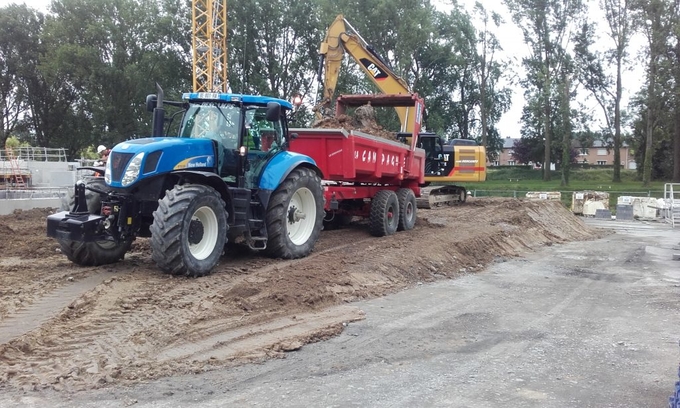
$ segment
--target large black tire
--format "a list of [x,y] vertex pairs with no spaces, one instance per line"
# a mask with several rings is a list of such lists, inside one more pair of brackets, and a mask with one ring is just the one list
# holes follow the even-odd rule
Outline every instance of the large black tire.
[[160,269],[169,274],[191,276],[203,276],[209,274],[217,264],[225,246],[228,228],[225,204],[217,191],[208,186],[193,184],[175,186],[172,190],[168,190],[163,198],[159,200],[159,206],[153,214],[154,220],[150,228],[152,236],[151,240],[152,258]]
[[[132,243],[132,239],[117,243],[112,241],[82,242],[63,239],[58,239],[62,253],[72,262],[82,266],[96,266],[115,263],[123,259],[125,254],[129,251]],[[101,198],[100,194],[86,189],[85,193],[88,211],[91,214],[99,215],[101,211]],[[69,211],[73,210],[76,198],[74,189],[71,189],[62,201],[61,211]],[[86,186],[91,186],[99,190],[106,191],[107,187],[103,178],[92,178],[85,180]]]
[[323,205],[323,191],[320,178],[313,170],[305,168],[299,168],[292,171],[273,193],[270,199],[266,216],[266,222],[268,237],[266,253],[271,257],[289,259],[294,259],[304,257],[311,253],[323,227],[324,210]]
[[399,214],[398,231],[406,231],[411,230],[414,228],[416,221],[417,204],[415,195],[411,189],[407,188],[403,188],[396,191],[399,205]]
[[388,190],[381,190],[376,193],[371,202],[369,221],[369,230],[372,236],[380,237],[394,234],[397,230],[399,221],[399,204],[397,196],[394,191]]
[[82,266],[97,266],[115,263],[123,259],[125,254],[129,251],[132,243],[132,239],[117,243],[113,241],[84,242],[65,240],[59,240],[61,252],[67,256],[70,261]]

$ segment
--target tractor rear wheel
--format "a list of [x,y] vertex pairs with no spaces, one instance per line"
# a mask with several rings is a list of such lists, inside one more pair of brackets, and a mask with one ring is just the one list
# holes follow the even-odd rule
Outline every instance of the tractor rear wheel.
[[370,232],[373,236],[380,237],[394,234],[397,230],[399,221],[399,204],[397,196],[394,191],[388,190],[381,190],[376,193],[371,202],[369,221],[369,228]]
[[225,204],[217,191],[208,186],[193,184],[175,186],[172,190],[168,190],[163,198],[159,201],[159,206],[153,214],[154,220],[150,228],[152,236],[151,240],[152,258],[160,269],[169,274],[191,276],[203,276],[209,274],[217,264],[225,246],[228,227]]
[[406,231],[411,230],[414,228],[416,221],[416,214],[417,204],[415,195],[411,189],[407,188],[402,188],[396,191],[399,205],[399,214],[398,231]]
[[[108,241],[84,242],[62,239],[58,239],[62,253],[72,262],[82,266],[96,266],[114,263],[124,258],[124,256],[130,248],[133,240],[129,239],[122,242]],[[88,212],[98,216],[101,212],[101,198],[100,194],[86,189],[85,193]],[[62,202],[61,211],[72,211],[75,205],[76,199],[74,189],[71,189]],[[91,186],[99,190],[105,191],[107,188],[103,178],[99,177],[85,180],[86,186]]]
[[268,238],[266,251],[268,255],[276,258],[293,259],[304,257],[311,253],[323,227],[324,210],[323,205],[323,192],[320,178],[313,170],[305,168],[299,168],[292,171],[273,193],[269,202],[266,220]]

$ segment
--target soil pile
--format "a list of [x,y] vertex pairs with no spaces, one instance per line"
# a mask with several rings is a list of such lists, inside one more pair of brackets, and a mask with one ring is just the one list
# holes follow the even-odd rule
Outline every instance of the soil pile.
[[328,129],[343,128],[349,131],[356,130],[375,136],[391,140],[397,140],[396,132],[391,132],[386,130],[377,123],[374,108],[369,105],[363,105],[356,109],[353,116],[343,114],[336,117],[326,118],[319,120],[312,124],[311,128],[324,128]]
[[44,236],[46,209],[0,217],[0,226],[14,244],[5,248],[0,264],[0,387],[31,389],[50,388],[66,391],[100,387],[113,383],[131,383],[178,373],[196,372],[283,356],[285,352],[340,333],[344,323],[364,318],[362,312],[351,301],[382,296],[421,283],[478,272],[491,262],[499,262],[540,246],[599,237],[603,233],[589,228],[557,201],[530,202],[511,199],[469,199],[465,205],[419,211],[415,229],[382,238],[370,237],[366,223],[358,221],[343,229],[323,232],[313,254],[303,259],[287,261],[266,258],[239,245],[229,245],[220,264],[210,276],[196,279],[164,276],[152,263],[147,240],[139,239],[124,261],[113,265],[89,268],[75,266],[59,253],[57,242]]

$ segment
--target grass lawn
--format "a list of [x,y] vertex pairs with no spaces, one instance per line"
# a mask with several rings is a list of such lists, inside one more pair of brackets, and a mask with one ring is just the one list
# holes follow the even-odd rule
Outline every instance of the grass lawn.
[[635,196],[663,198],[664,190],[664,184],[671,181],[653,181],[650,187],[643,187],[634,170],[621,170],[621,183],[612,183],[613,169],[575,169],[570,172],[570,180],[567,186],[561,187],[561,173],[556,171],[552,172],[552,181],[543,181],[543,172],[539,170],[526,169],[525,168],[489,168],[487,172],[487,181],[478,183],[461,183],[475,196],[489,196],[524,197],[526,193],[530,191],[536,192],[561,191],[561,200],[568,209],[571,205],[573,192],[587,190],[608,192],[610,196],[610,209],[615,213],[618,197],[623,196]]

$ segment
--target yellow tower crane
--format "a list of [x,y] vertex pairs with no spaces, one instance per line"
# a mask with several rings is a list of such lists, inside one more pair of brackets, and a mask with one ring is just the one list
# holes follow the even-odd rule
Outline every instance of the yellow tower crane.
[[193,92],[227,92],[227,0],[192,0],[192,45],[193,77]]

